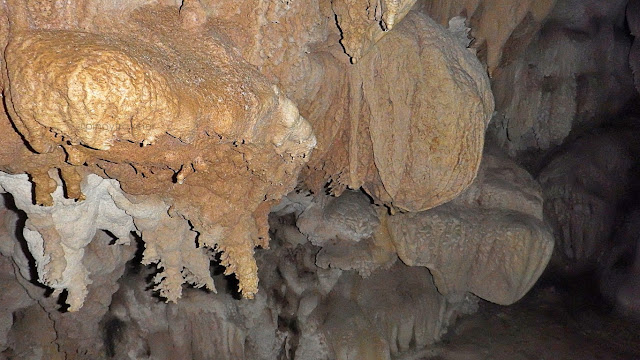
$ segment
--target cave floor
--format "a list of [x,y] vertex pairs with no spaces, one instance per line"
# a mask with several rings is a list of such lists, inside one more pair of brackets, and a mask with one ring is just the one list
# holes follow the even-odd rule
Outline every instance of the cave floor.
[[557,360],[610,359],[622,360],[631,359],[640,360],[640,323],[616,313],[609,307],[587,295],[557,290],[555,286],[539,286],[516,304],[506,307],[484,302],[477,313],[460,319],[438,345],[420,353],[410,354],[398,359],[407,360]]

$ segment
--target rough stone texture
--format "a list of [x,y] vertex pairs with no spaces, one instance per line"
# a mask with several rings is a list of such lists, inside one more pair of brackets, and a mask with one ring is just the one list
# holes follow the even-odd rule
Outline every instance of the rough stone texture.
[[[296,175],[316,142],[309,124],[299,114],[295,105],[263,76],[241,58],[207,18],[198,15],[202,9],[195,2],[184,8],[155,6],[134,10],[121,23],[96,25],[100,34],[76,31],[80,25],[68,23],[64,30],[37,30],[52,27],[24,20],[34,10],[21,4],[10,4],[11,34],[6,58],[7,64],[5,95],[13,124],[32,150],[42,155],[10,153],[40,159],[37,169],[24,168],[35,185],[35,203],[52,206],[50,193],[56,188],[46,171],[50,168],[60,168],[68,197],[83,200],[79,184],[86,171],[120,180],[123,190],[134,195],[157,195],[172,209],[171,217],[185,223],[168,226],[185,228],[182,232],[175,230],[174,254],[182,242],[187,249],[194,246],[195,232],[189,231],[190,225],[198,231],[200,244],[223,252],[223,263],[239,277],[244,296],[251,297],[258,289],[253,247],[267,244],[267,211],[274,201],[294,188]],[[179,296],[181,260],[164,258],[173,272],[165,269],[166,296],[173,301]],[[185,280],[212,287],[212,283],[204,280],[200,270],[192,270]],[[82,16],[71,4],[53,11],[59,14],[67,12]],[[157,262],[157,255],[149,254],[146,259]],[[79,297],[72,308],[78,308]]]
[[[16,279],[20,274],[20,267],[16,265],[21,261],[12,260],[12,256],[17,252],[23,253],[18,244],[14,239],[14,236],[16,224],[19,220],[17,215],[6,208],[3,203],[1,214],[3,220],[0,238],[0,281],[2,292],[0,295],[0,302],[2,306],[0,309],[0,352],[5,352],[10,346],[9,341],[9,337],[13,328],[16,321],[14,314],[35,304],[35,300],[31,298],[27,292]],[[29,277],[29,265],[27,260],[24,267]]]
[[295,193],[286,197],[275,213],[282,216],[292,213],[295,217],[295,228],[281,224],[277,225],[271,229],[285,233],[288,241],[299,243],[310,242],[314,245],[322,247],[316,256],[316,265],[323,269],[332,268],[343,270],[357,270],[359,274],[366,277],[379,268],[389,268],[397,258],[393,245],[385,227],[380,227],[380,214],[386,210],[372,204],[370,199],[362,192],[347,190],[338,197],[318,195],[311,202]]
[[557,0],[545,0],[541,1],[529,0],[516,2],[505,0],[485,0],[436,0],[422,3],[426,12],[438,22],[443,25],[447,24],[451,18],[458,16],[466,17],[472,30],[471,35],[474,40],[472,47],[477,50],[481,59],[485,61],[488,67],[489,73],[493,73],[499,65],[513,60],[529,44],[541,25],[553,8]]
[[31,254],[34,258],[39,281],[55,290],[58,294],[64,290],[68,290],[67,301],[72,311],[79,310],[87,294],[87,285],[92,282],[89,278],[90,270],[85,267],[83,260],[85,247],[89,245],[98,230],[107,230],[120,240],[121,245],[129,242],[129,233],[135,229],[131,217],[115,204],[110,193],[119,191],[116,181],[103,179],[94,175],[87,177],[85,185],[83,189],[86,199],[80,202],[64,198],[62,184],[58,185],[52,195],[58,206],[46,207],[33,205],[32,188],[27,175],[10,175],[0,172],[0,187],[2,191],[11,193],[14,197],[17,208],[25,212],[28,217],[23,234]]
[[558,1],[540,30],[521,55],[504,64],[492,74],[492,87],[495,97],[497,113],[487,134],[513,155],[524,152],[547,151],[561,144],[572,131],[580,131],[620,119],[617,114],[632,102],[637,93],[633,91],[632,75],[627,60],[631,43],[630,37],[625,34],[625,0],[610,1]]
[[[343,126],[335,138],[319,137],[319,151],[326,151],[326,155],[314,158],[310,163],[312,169],[323,170],[327,173],[333,193],[340,194],[346,186],[356,189],[362,187],[377,201],[404,210],[415,211],[427,209],[449,201],[470,184],[476,173],[484,140],[484,131],[493,111],[493,100],[485,72],[472,52],[462,46],[457,37],[421,13],[411,11],[403,21],[378,42],[353,68],[346,93],[351,99],[346,107],[335,112]],[[320,119],[310,116],[311,124],[320,131],[336,124],[333,118]],[[313,188],[323,185],[327,179],[310,176],[307,182]]]
[[[392,240],[402,261],[409,265],[425,266],[429,268],[440,293],[453,295],[470,292],[484,299],[500,304],[510,304],[521,298],[533,285],[547,265],[553,249],[553,237],[542,221],[542,200],[539,187],[527,172],[519,168],[510,160],[491,154],[485,154],[481,175],[460,199],[425,212],[401,214],[389,217],[387,221]],[[498,176],[508,172],[508,177]]]
[[458,44],[454,35],[437,25],[429,18],[411,13],[398,28],[380,41],[380,52],[373,52],[361,61],[359,75],[362,85],[363,101],[359,112],[369,112],[371,117],[369,124],[374,160],[382,184],[365,184],[371,193],[399,208],[412,211],[425,210],[450,200],[469,185],[474,178],[480,162],[484,131],[493,111],[493,99],[486,76],[473,54]]
[[[371,277],[364,279],[351,275],[343,276],[330,296],[328,308],[329,313],[323,329],[336,354],[336,359],[387,359],[412,349],[421,348],[440,339],[449,323],[459,314],[473,309],[474,299],[468,298],[451,302],[437,291],[428,270],[423,268],[411,267],[399,263],[389,270],[375,272]],[[350,321],[341,320],[346,316]]]
[[[188,289],[177,304],[160,302],[144,290],[144,278],[150,271],[142,269],[140,273],[131,270],[122,283],[102,324],[106,334],[105,345],[108,355],[117,358],[154,359],[172,359],[178,357],[198,359],[263,359],[290,358],[310,360],[317,359],[345,359],[349,356],[387,359],[404,351],[418,349],[439,339],[451,321],[461,314],[475,311],[475,298],[448,299],[437,292],[427,269],[419,267],[408,267],[400,262],[389,270],[376,271],[367,279],[363,279],[355,273],[320,269],[312,264],[317,248],[308,243],[304,245],[289,245],[276,235],[271,252],[257,252],[261,275],[261,289],[255,300],[236,300],[229,294],[214,294]],[[225,283],[225,279],[215,278],[219,284]]]
[[[568,136],[606,121],[630,99],[636,47],[624,33],[624,1],[569,0],[519,1],[312,0],[308,1],[214,0],[80,0],[76,1],[0,0],[1,87],[6,111],[0,112],[0,188],[12,194],[18,211],[8,202],[0,231],[0,300],[9,304],[0,310],[0,358],[67,359],[287,359],[398,358],[438,340],[456,315],[474,311],[475,295],[506,305],[518,300],[540,275],[551,254],[552,238],[542,219],[588,243],[610,221],[607,200],[620,198],[624,184],[610,179],[628,169],[636,152],[614,139],[607,146],[555,148]],[[540,164],[539,150],[566,151],[572,162],[557,156],[541,176],[549,202],[543,207],[540,187],[524,169],[491,147],[482,155],[487,125],[494,112],[493,86],[499,110],[488,140],[516,155],[516,162]],[[637,286],[626,278],[639,272],[632,266],[602,277],[621,280],[611,293],[622,308],[633,309]],[[614,266],[633,254],[628,243],[621,253],[611,252]],[[638,35],[633,0],[626,12],[632,33]],[[627,159],[625,165],[603,159],[617,154]],[[60,312],[66,293],[71,312]],[[211,290],[184,289],[185,283]],[[554,168],[567,165],[569,174]]]
[[[257,301],[239,303],[230,294],[216,295],[190,289],[186,291],[180,302],[176,304],[166,304],[152,297],[144,289],[145,280],[142,273],[124,282],[120,291],[116,294],[109,314],[105,319],[105,326],[115,327],[107,341],[111,358],[132,359],[174,359],[178,358],[193,359],[263,359],[276,358],[278,348],[280,344],[275,342],[277,320],[271,317],[265,318],[261,314],[269,315],[264,296],[259,296]],[[251,335],[247,329],[253,327],[270,332],[273,349],[265,354],[252,354],[246,347],[247,342],[251,341]]]
[[385,35],[384,32],[392,30],[395,24],[400,22],[416,2],[415,0],[336,0],[331,2],[333,11],[336,15],[336,20],[342,36],[341,42],[347,54],[351,57],[351,61],[355,63],[366,54],[371,47]]
[[[55,297],[41,297],[39,301],[51,320],[57,336],[55,340],[58,352],[72,358],[98,358],[104,354],[103,335],[101,324],[103,317],[108,311],[112,301],[112,295],[119,289],[118,279],[122,277],[125,269],[125,263],[132,258],[135,248],[131,246],[121,246],[110,244],[114,239],[103,231],[97,233],[87,248],[83,260],[83,264],[92,271],[90,277],[92,282],[88,287],[88,294],[81,309],[76,312],[59,312],[60,305]],[[33,291],[30,296],[37,298]],[[37,294],[42,294],[42,289]]]
[[375,208],[367,196],[359,192],[353,191],[345,191],[341,196],[335,197],[318,195],[314,201],[298,216],[296,224],[302,233],[307,235],[310,242],[317,246],[324,246],[330,240],[357,242],[372,237],[380,222]]
[[[448,201],[465,188],[475,176],[483,142],[483,133],[494,107],[486,75],[473,54],[460,45],[460,39],[418,12],[408,14],[412,1],[382,1],[372,23],[351,23],[343,44],[364,43],[359,65],[351,66],[333,56],[331,47],[320,50],[313,64],[307,55],[312,43],[331,39],[339,28],[325,17],[339,14],[344,4],[320,2],[306,10],[298,4],[261,5],[249,17],[257,22],[246,30],[239,30],[230,15],[248,10],[242,3],[223,10],[217,4],[190,0],[181,5],[89,1],[82,5],[66,4],[50,8],[42,14],[37,6],[11,1],[5,5],[8,23],[4,95],[12,125],[4,124],[8,131],[17,130],[5,151],[3,169],[12,173],[28,172],[35,188],[35,204],[53,206],[56,185],[48,171],[58,168],[67,198],[81,201],[85,198],[80,185],[89,172],[117,180],[127,194],[141,196],[157,195],[155,212],[170,211],[160,231],[155,229],[162,220],[148,214],[134,224],[148,245],[144,263],[159,263],[163,271],[156,278],[161,294],[171,301],[179,298],[182,281],[214,288],[204,271],[205,257],[193,244],[220,251],[228,273],[235,272],[244,295],[251,298],[257,289],[257,271],[253,254],[254,246],[268,246],[266,217],[271,205],[294,187],[297,174],[317,142],[310,128],[295,106],[273,82],[280,83],[295,99],[309,94],[309,85],[301,85],[324,71],[328,74],[349,67],[350,76],[341,85],[356,101],[340,101],[347,109],[337,123],[339,129],[350,128],[351,140],[333,148],[344,156],[325,151],[337,134],[319,122],[333,121],[325,112],[309,112],[314,126],[323,133],[320,153],[310,169],[309,183],[314,188],[335,179],[335,193],[363,186],[377,201],[403,210],[422,210]],[[289,57],[273,57],[283,44],[261,35],[272,29],[283,36],[294,29],[300,36]],[[378,20],[387,31],[361,38]],[[64,265],[55,265],[49,281],[40,276],[47,285],[56,282]],[[333,98],[321,98],[313,104],[300,104],[306,113]],[[82,285],[74,293],[72,311],[82,303]],[[239,45],[244,56],[265,73],[266,77],[244,60],[232,45]],[[356,2],[352,11],[363,12],[372,4]],[[290,65],[297,62],[301,66],[296,79]],[[300,24],[292,20],[304,13],[310,16]],[[403,66],[413,75],[404,82],[396,81],[407,77]],[[54,250],[55,240],[41,240]],[[281,21],[294,28],[274,27]],[[70,288],[67,280],[56,287]],[[111,18],[101,18],[103,14],[120,14]],[[199,259],[184,266],[184,259]],[[398,168],[404,162],[410,164],[405,170]],[[331,30],[316,30],[331,25]],[[335,167],[325,162],[338,161]],[[390,85],[402,86],[392,91]]]
[[578,274],[594,268],[598,259],[611,245],[609,241],[615,224],[619,205],[629,187],[630,176],[636,160],[638,131],[633,129],[613,129],[586,135],[572,143],[550,160],[540,173],[538,179],[543,189],[545,218],[552,226],[556,245],[553,266],[569,274]]
[[526,214],[539,220],[543,220],[543,206],[542,189],[535,179],[524,169],[514,161],[506,157],[502,152],[494,146],[487,146],[484,151],[482,163],[475,182],[450,203],[461,206],[477,206],[488,209],[499,209]]
[[90,269],[89,280],[85,290],[87,295],[82,308],[75,312],[62,312],[58,297],[48,295],[45,288],[37,283],[34,260],[27,248],[27,241],[22,237],[26,216],[15,208],[11,197],[5,196],[7,208],[3,210],[3,234],[0,238],[1,260],[7,275],[13,275],[11,282],[7,277],[3,287],[6,296],[14,298],[2,303],[4,311],[8,311],[10,328],[0,333],[1,346],[9,358],[48,359],[100,358],[104,353],[100,323],[103,316],[108,311],[112,294],[118,290],[119,285],[117,281],[123,274],[125,263],[133,257],[134,247],[115,245],[113,236],[99,230],[88,245],[82,249],[81,264],[86,269]]

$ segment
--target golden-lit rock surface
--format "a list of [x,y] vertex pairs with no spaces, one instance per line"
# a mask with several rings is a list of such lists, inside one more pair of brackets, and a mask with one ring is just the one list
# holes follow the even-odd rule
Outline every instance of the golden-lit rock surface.
[[[335,194],[339,194],[346,186],[355,189],[362,187],[377,201],[402,210],[417,211],[428,209],[451,200],[472,182],[479,166],[484,139],[484,132],[493,112],[493,100],[487,75],[474,54],[462,46],[456,36],[421,13],[409,13],[405,19],[376,44],[359,62],[348,68],[353,70],[347,82],[335,81],[345,90],[338,90],[351,99],[348,103],[332,112],[333,117],[321,119],[309,115],[310,122],[319,132],[319,152],[326,152],[326,156],[314,157],[309,164],[313,169],[325,171]],[[308,182],[316,187],[326,182],[311,175]]]
[[[125,25],[99,34],[67,29],[59,30],[26,29],[18,25],[11,32],[6,56],[7,66],[5,96],[12,124],[27,144],[26,149],[17,136],[6,150],[4,170],[29,173],[35,186],[35,203],[55,207],[51,194],[56,186],[47,171],[58,167],[68,196],[83,199],[79,190],[83,177],[77,174],[93,173],[118,180],[123,190],[130,195],[155,195],[165,202],[170,218],[191,224],[193,231],[166,238],[162,247],[174,248],[179,254],[182,240],[195,246],[195,233],[199,234],[199,251],[206,247],[223,252],[223,263],[239,278],[244,296],[251,297],[258,289],[253,247],[260,245],[266,248],[268,241],[266,218],[271,204],[296,186],[296,173],[307,160],[316,141],[310,126],[299,114],[294,104],[254,68],[243,60],[212,24],[175,7],[152,6],[133,11]],[[146,258],[172,269],[176,273],[165,280],[172,283],[163,295],[174,301],[179,295],[183,266],[189,261],[154,255]]]
[[[33,204],[57,207],[52,195],[60,183],[67,198],[85,201],[84,180],[91,173],[118,181],[125,194],[138,200],[122,208],[145,207],[147,197],[164,216],[131,215],[147,246],[144,263],[157,263],[163,271],[156,276],[157,289],[166,299],[177,300],[183,281],[214,289],[204,270],[210,250],[219,251],[228,273],[235,273],[244,296],[251,297],[257,290],[257,269],[253,256],[254,246],[268,246],[267,216],[273,204],[297,185],[297,175],[311,156],[318,135],[318,153],[305,170],[305,183],[315,189],[331,181],[334,194],[362,187],[380,203],[408,211],[424,210],[452,199],[472,182],[479,164],[484,130],[494,107],[486,73],[474,55],[452,34],[419,12],[409,13],[414,1],[312,3],[310,7],[294,4],[256,4],[256,12],[249,12],[251,2],[224,5],[206,1],[148,3],[96,2],[60,5],[8,1],[5,7],[8,23],[2,39],[7,43],[3,81],[9,119],[2,122],[10,136],[0,159],[4,172],[29,174],[34,187]],[[280,39],[287,34],[299,37],[284,47]],[[312,95],[314,88],[328,90],[317,98]],[[341,30],[345,54],[336,40]],[[83,295],[78,295],[73,309],[79,308]],[[45,245],[56,235],[42,235]],[[187,258],[204,259],[186,266]],[[245,20],[230,15],[248,13]],[[59,181],[49,170],[58,169]],[[264,36],[272,31],[281,38]],[[345,59],[360,60],[355,66]],[[310,118],[307,123],[297,108]]]
[[351,61],[355,63],[366,54],[371,47],[386,34],[385,32],[392,30],[395,24],[400,22],[416,2],[416,0],[379,0],[375,1],[367,0],[338,0],[332,2],[332,8],[336,16],[336,20],[342,35],[341,43],[344,48],[346,53],[351,57]]
[[554,276],[592,274],[602,293],[618,310],[637,312],[639,258],[637,228],[640,180],[636,174],[638,106],[638,32],[638,0],[495,0],[271,0],[0,0],[0,87],[4,111],[0,115],[0,359],[286,359],[325,360],[346,358],[397,359],[447,356],[437,342],[456,318],[487,306],[479,298],[507,306],[522,298],[539,278],[552,257]]

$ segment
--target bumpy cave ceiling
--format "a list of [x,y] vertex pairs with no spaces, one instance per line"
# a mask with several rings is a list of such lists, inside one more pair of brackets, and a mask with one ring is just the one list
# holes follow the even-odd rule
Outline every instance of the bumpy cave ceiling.
[[25,0],[0,0],[0,33],[3,109],[0,113],[0,192],[4,193],[0,234],[0,359],[390,359],[437,342],[456,318],[477,311],[480,299],[503,305],[511,305],[525,295],[545,271],[567,277],[596,272],[603,296],[623,309],[640,315],[639,187],[640,39],[640,0],[466,0]]

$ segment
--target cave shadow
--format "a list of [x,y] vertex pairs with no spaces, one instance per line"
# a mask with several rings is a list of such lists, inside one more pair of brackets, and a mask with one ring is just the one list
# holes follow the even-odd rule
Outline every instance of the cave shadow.
[[21,250],[28,261],[30,279],[27,280],[32,284],[38,287],[46,290],[45,296],[50,296],[54,290],[42,284],[38,280],[38,276],[36,262],[29,249],[28,244],[24,236],[23,232],[26,226],[26,222],[28,218],[25,212],[17,208],[13,196],[8,193],[2,193],[2,197],[4,204],[8,211],[12,211],[13,213],[17,214],[18,218],[13,234],[19,245]]
[[[132,276],[138,276],[144,273],[144,280],[147,285],[144,291],[148,291],[152,297],[161,302],[165,302],[165,298],[161,296],[159,291],[155,289],[154,277],[161,271],[157,264],[142,265],[142,261],[144,256],[145,244],[141,236],[135,232],[131,232],[132,237],[136,247],[136,251],[134,257],[127,262],[125,272],[122,277],[122,279]],[[209,272],[215,283],[218,291],[229,294],[236,300],[242,300],[242,295],[239,289],[239,282],[234,274],[225,275],[224,273],[226,268],[221,264],[221,253],[217,253],[210,262]],[[202,288],[196,290],[212,293],[212,291]],[[183,290],[192,286],[182,284]]]
[[222,253],[216,253],[215,258],[210,263],[210,273],[216,284],[221,285],[220,287],[224,292],[229,294],[236,300],[240,300],[243,298],[239,288],[239,282],[234,273],[226,275],[224,273],[226,269],[221,263],[220,257]]

